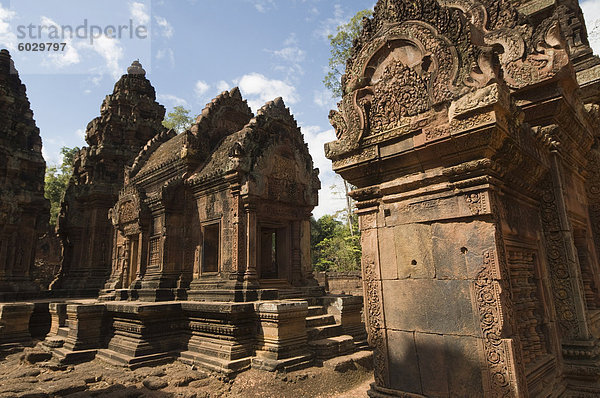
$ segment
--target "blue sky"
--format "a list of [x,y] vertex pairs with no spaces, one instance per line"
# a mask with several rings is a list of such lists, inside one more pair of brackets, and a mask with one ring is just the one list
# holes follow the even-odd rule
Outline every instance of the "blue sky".
[[[327,69],[329,50],[327,36],[359,10],[373,7],[375,0],[113,0],[0,0],[0,47],[10,49],[27,91],[43,141],[45,158],[49,165],[60,161],[59,151],[62,146],[83,146],[85,129],[88,122],[98,115],[103,98],[112,91],[115,82],[125,71],[132,61],[139,58],[158,94],[158,101],[169,110],[176,105],[183,105],[195,115],[200,113],[206,103],[222,91],[238,85],[253,110],[281,95],[301,126],[322,181],[319,206],[314,213],[317,217],[343,208],[344,200],[330,189],[331,185],[342,182],[331,170],[331,163],[323,156],[323,144],[336,138],[326,116],[336,104],[321,82]],[[97,35],[91,43],[90,37],[59,40],[37,40],[36,28],[43,26],[42,38],[47,39],[51,27],[70,26],[75,29],[86,21],[88,34],[91,24],[102,29],[105,36],[111,26],[127,25],[144,27],[148,34],[130,37],[124,29],[120,38]],[[20,42],[67,41],[66,51],[37,53],[17,50]],[[600,0],[589,0],[581,3],[585,13],[594,21],[600,19]],[[31,38],[27,29],[31,24],[35,38]],[[25,38],[20,38],[22,31],[28,32]],[[599,42],[595,42],[596,52],[600,49]]]

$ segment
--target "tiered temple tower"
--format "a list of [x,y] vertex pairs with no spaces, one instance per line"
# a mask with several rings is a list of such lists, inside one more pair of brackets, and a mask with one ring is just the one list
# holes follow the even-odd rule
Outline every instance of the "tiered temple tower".
[[139,62],[135,61],[115,85],[114,92],[106,97],[102,104],[101,115],[87,125],[86,140],[89,146],[82,149],[75,158],[73,177],[69,184],[62,204],[58,222],[58,233],[61,239],[63,259],[60,274],[50,287],[59,295],[78,296],[95,296],[102,287],[111,270],[112,236],[112,226],[108,218],[108,211],[116,202],[124,182],[124,171],[126,166],[130,166],[145,143],[157,134],[164,130],[162,123],[165,113],[165,108],[156,102],[155,90],[145,75],[146,73]]
[[49,215],[49,203],[44,197],[44,186],[45,164],[41,150],[42,145],[39,130],[36,126],[26,93],[25,85],[21,81],[8,51],[3,49],[0,53],[0,302],[30,297],[38,289],[31,279],[31,273],[35,258],[35,250],[38,237],[46,231]]

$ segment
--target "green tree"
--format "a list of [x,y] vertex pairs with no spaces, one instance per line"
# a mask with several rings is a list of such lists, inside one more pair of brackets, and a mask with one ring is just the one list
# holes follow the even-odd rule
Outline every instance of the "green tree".
[[355,224],[351,233],[348,225],[338,220],[332,215],[326,215],[317,220],[311,219],[312,229],[311,234],[312,252],[314,268],[319,271],[349,271],[360,270],[360,261],[361,255],[360,236],[357,228]]
[[360,35],[363,18],[368,18],[372,16],[372,9],[366,9],[358,12],[352,17],[350,21],[337,27],[336,34],[332,34],[328,36],[331,46],[330,51],[331,55],[329,59],[329,71],[326,75],[323,81],[324,85],[331,91],[334,97],[342,97],[341,77],[345,69],[346,61],[350,56],[353,41]]
[[60,209],[60,205],[68,184],[73,172],[73,166],[75,158],[80,149],[79,147],[67,148],[69,147],[61,147],[61,153],[63,157],[61,165],[50,165],[46,168],[45,179],[45,190],[44,195],[50,202],[50,225],[55,226]]
[[194,123],[195,119],[190,116],[190,111],[182,106],[175,106],[172,111],[168,113],[162,123],[165,128],[174,130],[179,134],[187,129]]

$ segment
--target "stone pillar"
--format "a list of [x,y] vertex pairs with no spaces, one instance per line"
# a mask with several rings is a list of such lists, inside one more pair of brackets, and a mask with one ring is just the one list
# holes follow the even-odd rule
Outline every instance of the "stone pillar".
[[252,367],[269,371],[282,370],[293,370],[311,364],[313,359],[312,353],[307,349],[306,318],[308,311],[308,305],[306,301],[283,301],[273,301],[257,302],[254,306],[257,318],[256,355],[252,360]]
[[310,216],[307,216],[305,220],[300,221],[300,249],[302,276],[307,286],[317,286],[318,282],[315,280],[313,268],[311,252],[310,235],[311,228],[310,221]]
[[[251,359],[253,355],[255,338],[254,333],[256,329],[253,303],[190,302],[182,302],[181,305],[188,327],[185,333],[188,340],[183,345],[180,359],[186,363],[196,364],[216,372],[228,374],[237,373],[250,367]],[[210,334],[205,333],[210,330]]]
[[327,307],[327,312],[334,316],[337,324],[341,324],[344,334],[351,335],[354,339],[355,344],[360,345],[364,342],[366,342],[367,334],[365,329],[365,325],[362,319],[361,313],[363,308],[363,300],[362,296],[348,296],[330,297],[328,296],[324,298],[324,303]]
[[74,351],[97,349],[102,347],[106,333],[104,326],[105,305],[101,304],[68,304],[66,308],[68,327],[68,334],[65,340],[64,346],[67,350]]
[[249,282],[258,280],[257,267],[257,246],[258,230],[256,210],[252,205],[247,204],[243,207],[246,214],[246,267],[244,275],[244,280]]
[[4,304],[0,304],[0,349],[17,345],[29,345],[31,342],[31,336],[29,330],[29,321],[34,309],[34,304],[30,303],[8,303]]
[[116,364],[133,368],[147,365],[175,358],[182,343],[182,316],[180,303],[107,302],[106,306],[108,321],[112,330],[108,339],[107,349],[100,350],[98,356],[103,359]]
[[49,309],[51,317],[51,322],[50,335],[55,335],[59,334],[59,328],[66,326],[67,314],[66,308],[68,303],[49,303]]

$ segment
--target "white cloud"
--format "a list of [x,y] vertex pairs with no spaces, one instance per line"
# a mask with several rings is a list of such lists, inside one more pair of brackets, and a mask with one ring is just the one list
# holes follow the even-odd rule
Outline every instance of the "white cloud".
[[216,87],[219,93],[223,92],[224,91],[229,91],[231,87],[232,88],[230,84],[227,82],[223,80],[220,80],[216,85]]
[[[46,54],[47,57],[43,59],[42,64],[46,66],[52,66],[60,69],[66,67],[80,63],[81,59],[77,47],[71,38],[65,37],[64,41],[66,44],[65,51],[54,51]],[[52,26],[59,30],[62,28],[54,21],[47,17],[41,16],[41,26]]]
[[315,34],[323,39],[328,41],[328,36],[335,33],[337,27],[342,24],[347,23],[350,18],[345,13],[341,5],[339,4],[335,4],[334,7],[333,17],[328,18],[321,22],[321,26],[315,31]]
[[188,102],[184,99],[170,94],[158,94],[157,97],[158,101],[162,103],[171,105],[172,106],[183,106],[187,107],[188,106]]
[[595,54],[600,54],[600,0],[588,0],[580,2],[580,6],[583,12],[589,36],[590,45],[594,51]]
[[15,34],[11,31],[10,26],[10,20],[16,16],[16,12],[6,8],[3,8],[2,4],[0,4],[0,46],[5,47],[11,51],[15,51],[17,47],[17,38]]
[[293,32],[284,42],[284,46],[282,49],[273,51],[267,50],[269,52],[277,59],[278,64],[274,66],[275,70],[285,73],[287,80],[296,80],[299,76],[304,74],[304,70],[301,64],[305,59],[306,54],[305,51],[298,47],[298,41],[295,34]]
[[129,8],[132,20],[138,25],[147,25],[150,21],[150,16],[146,8],[145,4],[138,2],[133,2],[129,4]]
[[335,109],[336,103],[330,91],[326,89],[319,91],[315,90],[314,95],[313,102],[318,106],[326,110]]
[[[118,79],[123,72],[120,64],[124,54],[124,49],[118,39],[103,35],[94,38],[93,43],[85,39],[74,40],[67,36],[63,39],[66,44],[65,51],[49,52],[45,54],[46,56],[42,61],[42,65],[54,67],[59,69],[82,63],[81,62],[85,52],[98,54],[102,57],[105,63],[103,67],[95,67],[89,70],[89,72],[98,74],[92,79],[93,85],[98,85],[104,74],[108,72],[114,79]],[[41,16],[41,25],[48,26],[53,26],[60,30],[61,26],[48,17]]]
[[75,132],[76,135],[82,139],[85,139],[85,130],[83,129],[77,129]]
[[173,68],[175,67],[175,59],[174,52],[172,48],[168,48],[166,49],[159,49],[156,54],[156,58],[157,60],[161,60],[165,58],[167,58],[172,69]]
[[248,98],[248,103],[254,112],[267,102],[272,100],[278,97],[282,97],[287,104],[295,104],[300,100],[295,87],[283,81],[274,79],[269,79],[263,75],[258,73],[251,73],[243,76],[239,81],[239,86],[244,96]]
[[[333,129],[324,130],[319,126],[312,126],[300,126],[305,140],[308,144],[310,153],[313,159],[314,167],[318,168],[320,173],[319,177],[321,181],[321,189],[319,192],[319,205],[314,209],[313,214],[317,219],[326,214],[333,214],[337,211],[343,209],[345,205],[345,199],[334,191],[343,191],[343,182],[340,177],[333,172],[331,161],[325,157],[324,150],[324,144],[336,140],[335,134]],[[331,185],[336,185],[337,189],[332,190]]]
[[277,50],[273,52],[276,56],[286,61],[295,63],[302,62],[305,58],[305,52],[297,47],[285,47],[280,50]]
[[275,7],[275,1],[273,0],[246,0],[250,2],[251,2],[258,11],[262,13],[265,13],[270,9]]
[[155,16],[155,20],[157,24],[161,29],[163,37],[170,38],[173,36],[174,30],[173,26],[163,17],[157,16]]
[[200,80],[196,82],[195,89],[195,93],[197,97],[202,98],[207,92],[210,88],[211,86],[205,82]]
[[118,79],[123,74],[123,68],[120,67],[120,62],[124,55],[124,51],[118,40],[107,36],[102,36],[94,40],[94,44],[89,47],[103,58],[104,58],[108,71],[114,79]]

